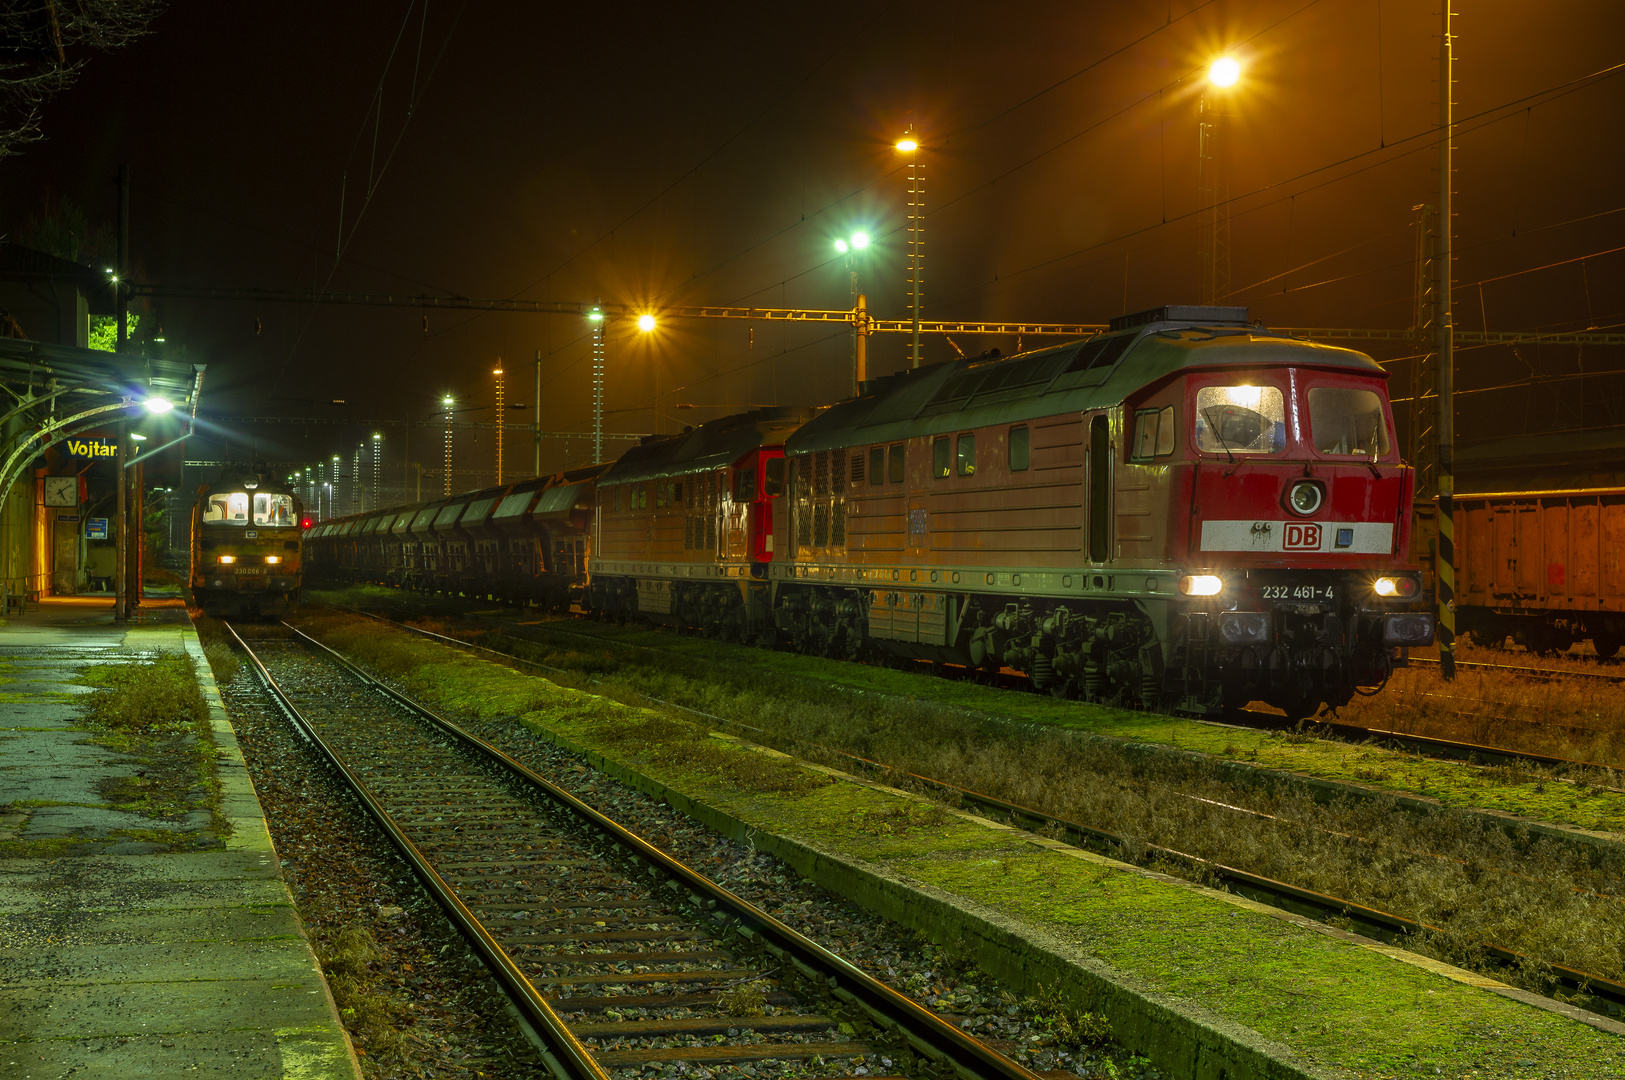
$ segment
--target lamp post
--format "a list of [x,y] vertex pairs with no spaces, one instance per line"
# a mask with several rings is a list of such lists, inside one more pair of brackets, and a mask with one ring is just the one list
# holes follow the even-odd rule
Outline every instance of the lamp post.
[[853,393],[858,394],[862,382],[866,381],[866,320],[863,313],[866,307],[861,263],[860,259],[867,256],[870,245],[870,237],[865,231],[856,231],[848,238],[837,238],[834,245],[838,253],[845,254],[849,278],[850,296],[854,318],[854,331],[852,357],[853,369]]
[[[605,338],[608,319],[599,302],[590,309],[587,317],[591,325],[593,373],[593,459],[595,463],[602,460],[603,383],[605,364]],[[645,313],[637,317],[636,324],[640,332],[647,333],[654,331],[657,325],[657,319],[653,314]]]
[[1230,226],[1227,178],[1223,167],[1226,150],[1222,124],[1229,91],[1238,83],[1241,72],[1240,62],[1230,56],[1221,56],[1210,64],[1206,78],[1207,86],[1216,92],[1210,97],[1205,91],[1200,98],[1198,136],[1199,200],[1204,209],[1205,218],[1199,239],[1200,303],[1214,304],[1230,292]]
[[452,493],[453,431],[453,411],[454,399],[450,394],[443,396],[443,404],[445,412],[444,465],[444,494],[448,496]]
[[495,381],[495,403],[497,420],[496,433],[496,484],[500,486],[503,481],[503,461],[505,418],[504,372],[499,359],[499,366],[493,370]]
[[596,303],[588,314],[592,336],[593,404],[593,463],[599,462],[602,457],[603,384],[605,353],[604,346],[605,317],[601,307]]
[[896,145],[896,150],[909,154],[908,175],[908,278],[912,327],[911,368],[918,368],[921,362],[920,319],[923,300],[923,175],[919,157],[919,145],[912,123]]
[[382,465],[383,435],[375,432],[372,436],[372,506],[374,510],[378,509],[380,504]]

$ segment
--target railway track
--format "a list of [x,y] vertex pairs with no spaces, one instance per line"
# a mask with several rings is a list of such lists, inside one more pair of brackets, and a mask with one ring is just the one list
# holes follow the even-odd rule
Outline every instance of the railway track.
[[[1625,683],[1625,674],[1571,669],[1538,668],[1524,665],[1496,664],[1456,660],[1455,667],[1459,669],[1497,671],[1524,677],[1549,681],[1560,678],[1569,677],[1583,678],[1614,683]],[[1421,657],[1411,657],[1408,663],[1436,666],[1441,662],[1437,659]]]
[[[909,772],[858,755],[791,737],[794,741],[854,764],[864,771],[876,771],[930,790],[1003,822],[1118,857],[1138,848],[1146,853],[1142,860],[1180,868],[1187,878],[1216,883],[1242,896],[1318,920],[1335,920],[1379,941],[1404,946],[1408,940],[1445,933],[1440,928],[1346,899],[1304,888],[1156,844],[1132,843],[1122,836],[978,792],[946,781]],[[1591,1010],[1614,1016],[1625,1016],[1625,984],[1561,965],[1542,965],[1521,953],[1490,943],[1480,943],[1477,948],[1491,964],[1509,969],[1546,967],[1555,993],[1567,1000],[1583,1000]],[[482,645],[359,611],[355,612],[439,642],[545,672],[577,677],[572,673]],[[648,695],[639,695],[648,703],[682,712],[720,726],[771,738],[771,732]],[[1256,812],[1202,800],[1243,815]],[[578,635],[602,641],[594,635]]]
[[242,632],[227,624],[255,672],[300,734],[325,758],[379,824],[503,988],[552,1072],[563,1080],[630,1076],[647,1065],[705,1067],[773,1061],[794,1063],[807,1075],[844,1076],[860,1058],[870,1075],[884,1075],[889,1061],[900,1076],[1000,1080],[1036,1080],[1036,1074],[923,1008],[642,839],[494,747],[377,681],[327,647],[294,629]]

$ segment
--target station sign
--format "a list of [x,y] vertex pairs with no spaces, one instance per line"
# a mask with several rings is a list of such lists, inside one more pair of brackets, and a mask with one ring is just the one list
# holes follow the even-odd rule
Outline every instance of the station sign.
[[95,437],[70,438],[61,444],[69,458],[93,459],[114,458],[117,454],[117,443],[115,439]]
[[93,517],[86,520],[86,539],[91,540],[105,540],[109,538],[108,518],[99,518]]

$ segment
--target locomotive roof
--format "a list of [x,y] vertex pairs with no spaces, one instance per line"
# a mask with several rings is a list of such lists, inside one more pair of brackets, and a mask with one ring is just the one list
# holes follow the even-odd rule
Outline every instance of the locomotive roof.
[[1295,338],[1246,324],[1246,308],[1166,309],[1113,321],[1113,332],[1001,359],[967,359],[899,373],[866,383],[862,395],[830,407],[786,440],[786,454],[796,454],[1019,421],[1118,404],[1138,390],[1188,369],[1287,365],[1346,369],[1386,377],[1381,367],[1363,353]]
[[605,485],[645,481],[729,466],[743,455],[759,445],[778,445],[815,415],[816,410],[803,407],[778,407],[756,410],[717,419],[677,435],[652,438],[627,451],[600,476],[598,484]]

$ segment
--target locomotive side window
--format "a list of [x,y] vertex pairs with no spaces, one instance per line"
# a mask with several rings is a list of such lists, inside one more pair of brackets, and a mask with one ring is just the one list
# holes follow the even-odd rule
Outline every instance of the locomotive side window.
[[945,436],[934,438],[933,445],[933,476],[938,479],[949,477],[951,470],[951,457],[950,440]]
[[1315,387],[1310,389],[1308,394],[1311,436],[1315,448],[1319,453],[1331,455],[1361,455],[1375,458],[1385,456],[1389,450],[1388,432],[1380,398],[1371,390],[1354,388]]
[[1167,406],[1160,409],[1139,410],[1135,414],[1135,425],[1133,451],[1131,456],[1133,460],[1145,460],[1172,453],[1175,447],[1174,406]]
[[1196,392],[1196,430],[1198,450],[1234,455],[1239,453],[1262,454],[1280,452],[1285,446],[1285,412],[1282,392],[1274,386],[1204,386]]
[[1030,462],[1030,430],[1026,425],[1010,428],[1008,440],[1008,468],[1013,472],[1028,470]]
[[671,501],[673,505],[677,505],[681,503],[683,499],[683,483],[680,481],[673,481],[671,487]]
[[755,496],[756,480],[756,468],[739,469],[735,474],[735,481],[734,500],[740,502],[747,502],[753,500]]
[[879,486],[884,484],[886,480],[885,471],[885,447],[874,447],[869,451],[868,482],[870,486]]
[[973,476],[976,471],[976,437],[974,433],[968,433],[958,436],[956,447],[956,464],[958,475],[963,476]]
[[663,481],[656,483],[656,509],[665,507],[666,503],[667,483]]
[[888,469],[888,482],[892,484],[900,484],[904,482],[905,472],[905,461],[904,456],[905,444],[894,444],[889,448]]

